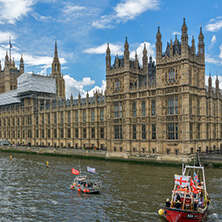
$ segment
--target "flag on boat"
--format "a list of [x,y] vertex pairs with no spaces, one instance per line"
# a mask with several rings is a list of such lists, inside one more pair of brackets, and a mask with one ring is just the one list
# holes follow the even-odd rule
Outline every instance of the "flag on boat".
[[87,171],[93,173],[95,173],[95,168],[90,168],[88,165],[87,167]]
[[198,183],[200,182],[198,177],[196,173],[194,171],[194,180],[197,184]]
[[175,184],[176,184],[180,185],[185,186],[189,185],[189,180],[190,176],[175,175],[174,174],[175,180]]
[[79,175],[79,171],[73,168],[71,170],[72,174]]
[[190,181],[190,185],[193,189],[193,192],[196,194],[198,194],[198,192],[194,183],[191,177]]

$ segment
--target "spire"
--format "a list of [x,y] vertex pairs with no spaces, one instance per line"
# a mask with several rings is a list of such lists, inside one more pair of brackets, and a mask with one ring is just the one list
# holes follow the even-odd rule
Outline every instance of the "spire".
[[161,42],[161,38],[162,36],[160,32],[160,27],[158,25],[158,30],[156,36],[156,40],[160,40]]
[[106,74],[109,74],[111,67],[111,55],[110,57],[111,52],[109,47],[109,43],[107,43],[106,56]]
[[111,52],[109,47],[109,43],[107,43],[107,47],[106,52],[107,55],[110,55],[110,51]]
[[162,37],[160,32],[160,28],[158,25],[158,30],[156,36],[156,62],[159,63],[161,61],[162,57],[162,43],[161,39]]
[[209,73],[208,84],[209,89],[213,88],[212,87],[212,82],[211,73]]
[[216,88],[216,90],[220,91],[219,90],[219,81],[218,76],[217,74],[215,82]]
[[88,89],[86,95],[87,105],[89,102],[89,96]]
[[78,104],[81,105],[81,97],[80,92],[79,90],[78,100]]
[[189,57],[188,56],[188,51],[189,53],[188,47],[189,49],[188,44],[188,38],[187,31],[188,29],[185,22],[185,18],[184,17],[183,24],[183,25],[181,29],[182,33],[181,38],[181,56],[185,58]]
[[127,36],[125,42],[124,47],[124,51],[128,51],[129,49],[129,45],[127,40]]
[[24,63],[23,56],[21,53],[20,63]]
[[148,74],[148,61],[147,52],[146,45],[144,42],[143,56],[143,70],[144,74]]
[[177,34],[176,36],[175,34],[175,38],[174,45],[178,44]]
[[130,67],[129,60],[129,45],[127,40],[127,36],[125,41],[124,48],[124,71],[129,71]]
[[52,66],[52,76],[60,77],[62,76],[61,71],[61,67],[60,62],[58,56],[57,45],[57,41],[55,41],[55,48],[53,61]]
[[191,50],[192,54],[195,54],[195,43],[194,36],[192,36],[192,43]]
[[137,50],[135,53],[135,69],[138,71],[139,66],[137,54]]
[[170,57],[173,57],[173,47],[172,40],[171,38],[170,45]]
[[73,105],[73,94],[71,92],[70,100]]
[[20,71],[19,69],[20,73],[20,74],[24,73],[24,64],[23,55],[21,53],[20,64]]
[[55,45],[54,58],[58,58],[57,45],[57,41],[55,41]]
[[187,31],[188,29],[185,21],[185,17],[183,20],[183,25],[181,31],[182,29],[182,36],[185,35],[187,35]]
[[202,63],[205,63],[205,47],[204,40],[204,36],[202,32],[202,27],[200,27],[200,32],[198,38],[198,57],[201,59]]

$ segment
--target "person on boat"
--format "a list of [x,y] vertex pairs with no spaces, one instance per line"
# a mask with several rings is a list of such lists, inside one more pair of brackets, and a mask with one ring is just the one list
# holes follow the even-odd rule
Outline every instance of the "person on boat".
[[195,210],[197,210],[199,200],[198,202],[198,199],[194,199],[193,204],[194,211]]
[[179,202],[181,202],[181,198],[180,197],[179,192],[176,192],[176,195],[174,197],[174,202],[175,202],[179,200]]
[[171,203],[170,204],[170,199],[168,197],[166,200],[166,207],[170,207]]
[[177,206],[175,207],[179,209],[180,207],[181,209],[181,203],[178,199],[175,206]]

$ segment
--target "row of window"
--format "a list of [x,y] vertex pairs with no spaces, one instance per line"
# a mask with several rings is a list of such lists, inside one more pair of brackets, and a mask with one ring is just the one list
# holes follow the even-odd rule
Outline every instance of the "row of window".
[[[54,129],[51,131],[50,129],[46,130],[42,129],[43,130],[35,130],[35,133],[34,138],[57,138],[64,138],[64,129],[58,129],[60,130]],[[17,134],[16,136],[15,134],[15,130],[12,131],[12,135],[11,135],[10,131],[8,131],[8,136],[5,130],[4,132],[0,131],[0,138],[4,137],[5,138],[16,138],[14,137],[21,138],[25,138],[27,132],[27,138],[32,138],[33,136],[33,131],[30,129],[26,130],[22,130],[21,133],[18,129]],[[96,138],[96,133],[95,128],[91,128],[90,131],[90,138]],[[105,132],[103,127],[101,127],[100,130],[99,135],[100,133],[100,139],[104,139],[105,135]],[[83,138],[87,138],[87,128],[83,128],[82,131],[82,136]],[[79,137],[79,130],[77,127],[74,131],[75,138],[78,139]],[[70,128],[66,130],[67,136],[67,138],[71,138],[71,130]],[[47,135],[44,134],[47,133]]]
[[[52,123],[57,123],[57,113],[52,113],[54,114],[49,113],[47,114],[41,114],[40,118],[41,118],[39,122],[39,116],[36,116],[35,119],[35,124],[45,124],[45,118],[47,115],[47,123],[50,124],[52,120],[54,122]],[[25,122],[26,120],[28,125],[32,125],[32,116],[30,115],[26,117],[22,117],[21,119],[22,121],[22,125],[25,125]],[[7,120],[7,126],[10,126],[11,124],[10,118],[7,119],[5,117],[4,119],[0,120],[0,127],[3,123],[3,126],[6,126],[6,119]],[[14,118],[16,117],[12,118],[12,125],[15,126],[16,118],[17,120],[17,125],[20,125],[20,117]],[[64,116],[63,112],[60,112],[59,117],[60,123],[63,124],[64,122]],[[101,109],[100,112],[100,121],[104,121],[104,109]],[[95,112],[93,109],[91,112],[91,122],[94,122],[95,120]],[[71,123],[71,115],[69,111],[67,114],[67,119],[66,123]],[[79,119],[78,112],[75,112],[75,123],[79,123]],[[83,122],[86,122],[86,111],[83,111]]]
[[[172,140],[178,140],[178,124],[176,123],[169,123],[171,124],[167,124],[167,139]],[[122,126],[123,125],[115,125],[114,128],[114,138],[117,139],[123,139]],[[133,125],[132,128],[132,139],[140,139],[136,137],[138,133],[137,131],[138,127],[137,125]],[[147,133],[146,129],[146,125],[144,124],[143,123],[141,130],[142,133],[141,134],[142,139],[147,139],[146,135]],[[151,139],[156,139],[156,124],[152,124],[152,128]]]
[[[177,96],[173,96],[168,98],[167,109],[167,114],[170,115],[174,114],[178,114],[178,109]],[[122,102],[116,102],[114,105],[114,118],[122,118]],[[156,99],[152,99],[151,104],[151,115],[154,116],[156,115]],[[136,102],[133,102],[132,105],[132,116],[135,117],[137,116],[137,111]],[[145,101],[142,101],[141,105],[142,109],[142,117],[145,117],[146,115],[146,105]]]

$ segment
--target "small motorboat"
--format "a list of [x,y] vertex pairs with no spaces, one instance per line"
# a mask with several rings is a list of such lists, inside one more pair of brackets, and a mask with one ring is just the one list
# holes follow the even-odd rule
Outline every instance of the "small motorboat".
[[[100,181],[88,179],[86,175],[78,175],[82,173],[79,173],[81,172],[74,169],[72,169],[72,173],[77,175],[74,179],[73,182],[74,183],[70,186],[72,190],[73,189],[78,190],[76,191],[81,192],[89,194],[94,194],[99,193],[102,187],[102,182]],[[90,169],[92,169],[91,167]]]
[[208,198],[208,194],[206,188],[206,183],[205,178],[204,167],[200,163],[200,159],[197,167],[196,165],[192,166],[186,165],[182,167],[182,175],[174,175],[175,183],[174,188],[172,191],[172,195],[171,200],[168,198],[162,208],[158,212],[159,214],[164,216],[168,222],[201,222],[205,220],[207,216],[208,206],[210,202]]

